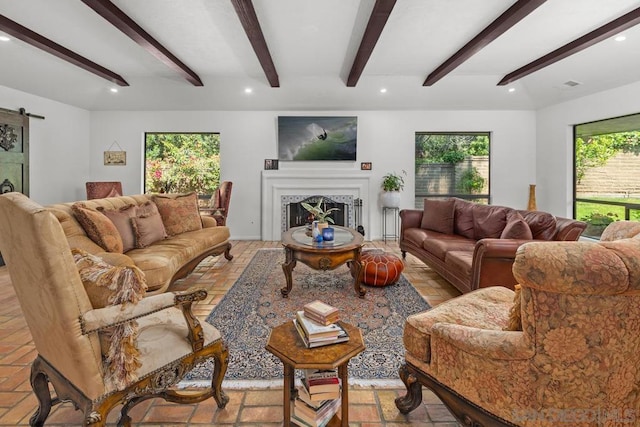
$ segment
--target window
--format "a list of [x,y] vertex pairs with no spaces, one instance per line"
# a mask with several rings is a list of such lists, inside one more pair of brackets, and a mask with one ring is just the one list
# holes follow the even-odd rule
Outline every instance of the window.
[[219,134],[213,133],[145,133],[145,192],[181,193],[195,191],[199,196],[210,197],[218,186],[220,177]]
[[574,126],[574,218],[587,222],[587,229],[582,233],[584,237],[599,238],[608,224],[620,220],[629,220],[640,221],[640,182],[637,178],[640,174],[640,114],[626,116],[582,124]]
[[483,203],[489,203],[489,158],[490,136],[489,132],[461,133],[424,133],[420,132],[415,135],[415,208],[423,209],[425,198],[457,197]]

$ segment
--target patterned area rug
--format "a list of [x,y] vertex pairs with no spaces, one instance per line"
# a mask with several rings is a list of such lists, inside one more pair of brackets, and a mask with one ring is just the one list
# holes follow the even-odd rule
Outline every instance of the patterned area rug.
[[[283,373],[282,363],[265,349],[270,329],[294,318],[296,311],[302,309],[303,305],[317,299],[339,308],[342,320],[357,326],[361,329],[366,347],[366,351],[350,360],[348,371],[353,384],[372,385],[398,384],[398,369],[403,360],[404,354],[402,339],[404,320],[408,315],[426,310],[429,306],[403,275],[396,285],[381,287],[367,287],[367,293],[364,299],[357,298],[353,285],[353,280],[346,265],[331,271],[316,271],[299,262],[293,271],[293,287],[288,299],[282,298],[280,290],[286,284],[281,265],[284,260],[284,249],[263,249],[258,251],[243,273],[218,305],[212,311],[206,321],[220,330],[229,348],[230,354],[228,369],[225,378],[225,387],[261,387],[281,384]],[[206,384],[211,377],[212,364],[207,363],[196,368],[183,380],[183,385]]]

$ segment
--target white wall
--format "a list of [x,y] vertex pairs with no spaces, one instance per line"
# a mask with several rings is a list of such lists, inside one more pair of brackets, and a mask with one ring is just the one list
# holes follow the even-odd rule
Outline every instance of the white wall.
[[539,110],[536,115],[537,131],[537,166],[536,170],[537,180],[537,196],[538,208],[562,216],[572,217],[573,213],[572,201],[573,197],[573,125],[640,112],[640,81],[633,84],[606,91]]
[[85,198],[84,182],[90,177],[88,161],[90,145],[89,131],[90,127],[90,115],[88,111],[5,87],[0,86],[0,108],[16,110],[22,107],[29,113],[44,116],[44,120],[33,118],[29,119],[30,139],[30,197],[42,205],[62,201],[71,201]]
[[[173,111],[169,112],[91,112],[91,135],[90,168],[92,180],[121,180],[126,193],[134,194],[141,192],[143,187],[142,168],[144,132],[219,132],[221,136],[221,179],[234,181],[230,210],[229,224],[233,239],[260,239],[260,175],[265,158],[277,158],[277,115],[358,115],[358,162],[280,162],[280,169],[305,168],[323,169],[328,174],[338,170],[360,170],[360,162],[373,162],[373,170],[362,174],[371,174],[373,183],[379,183],[383,175],[390,171],[408,171],[407,184],[402,195],[402,207],[412,207],[414,202],[414,136],[416,131],[492,131],[491,162],[492,203],[525,208],[527,203],[528,185],[535,182],[535,113],[531,111],[338,111],[320,112]],[[103,166],[103,152],[109,148],[115,140],[127,153],[127,166]],[[376,211],[372,214],[371,230],[366,230],[368,239],[377,239],[381,237],[380,206],[369,206]],[[378,201],[378,187],[374,184],[369,197]]]

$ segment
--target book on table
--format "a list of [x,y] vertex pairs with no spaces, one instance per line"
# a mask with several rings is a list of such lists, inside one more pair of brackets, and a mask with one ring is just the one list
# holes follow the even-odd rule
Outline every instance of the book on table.
[[328,325],[332,323],[336,323],[340,318],[340,314],[338,309],[319,300],[316,300],[303,306],[303,311],[306,317],[323,325]]
[[335,337],[341,334],[343,330],[339,325],[334,323],[327,325],[322,325],[310,319],[305,315],[303,311],[296,311],[296,318],[301,326],[304,330],[307,336],[315,338],[326,337]]
[[316,407],[310,406],[300,399],[296,399],[294,405],[291,417],[291,421],[298,425],[305,427],[325,427],[336,413],[337,413],[341,406],[341,401],[340,397],[335,399],[322,401],[322,404]]
[[301,338],[306,348],[314,348],[338,343],[345,342],[349,340],[349,336],[347,332],[340,327],[341,332],[337,335],[327,336],[308,336],[301,323],[296,319],[292,319],[293,322],[297,331]]

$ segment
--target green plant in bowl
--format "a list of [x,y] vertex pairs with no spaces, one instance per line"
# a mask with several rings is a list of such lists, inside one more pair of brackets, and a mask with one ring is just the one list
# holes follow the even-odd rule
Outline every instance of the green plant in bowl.
[[329,216],[333,211],[339,211],[339,208],[334,208],[326,209],[326,204],[323,205],[323,198],[320,198],[316,205],[314,206],[308,203],[304,202],[301,203],[302,207],[312,214],[315,220],[319,221],[320,223],[324,223],[328,222],[334,224],[334,220]]

